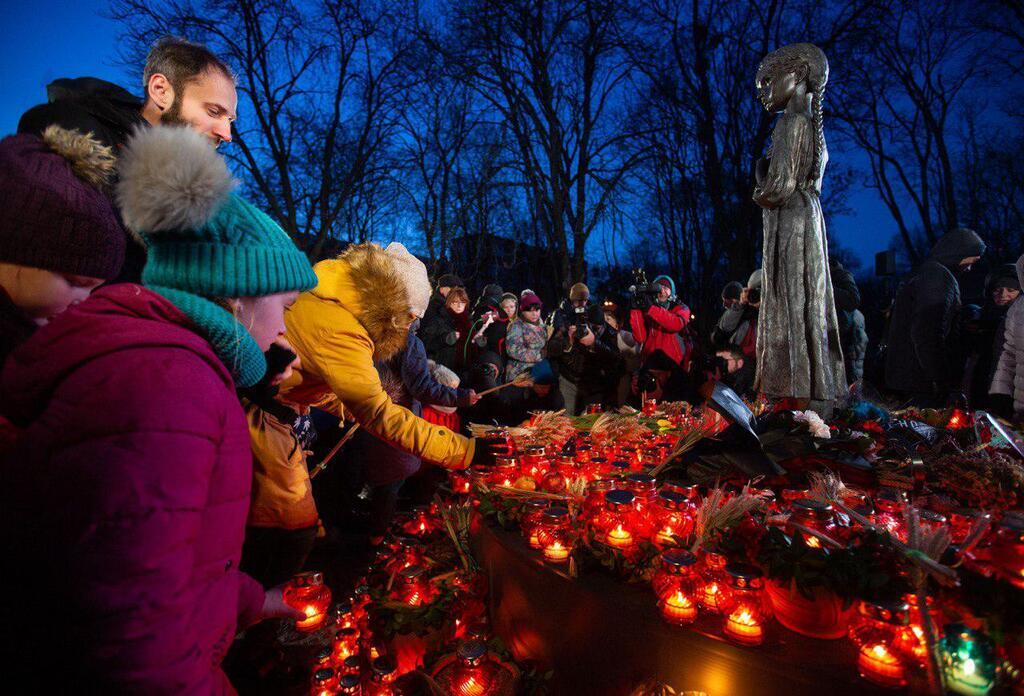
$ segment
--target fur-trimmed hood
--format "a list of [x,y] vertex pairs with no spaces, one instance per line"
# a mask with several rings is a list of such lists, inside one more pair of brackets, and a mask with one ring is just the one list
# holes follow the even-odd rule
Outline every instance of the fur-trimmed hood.
[[338,258],[320,262],[314,268],[320,282],[314,290],[302,294],[285,314],[286,336],[302,364],[281,386],[281,397],[301,406],[317,406],[357,423],[369,434],[395,448],[429,461],[448,466],[466,466],[472,461],[474,448],[470,440],[419,418],[407,408],[395,403],[387,394],[376,366],[398,354],[407,345],[411,318],[408,291],[393,256],[373,243],[352,246]]
[[351,246],[337,258],[320,262],[313,267],[320,281],[313,294],[323,300],[336,302],[351,312],[366,331],[374,345],[374,361],[389,360],[406,345],[410,322],[408,308],[410,304],[405,284],[391,257],[377,244],[365,243]]

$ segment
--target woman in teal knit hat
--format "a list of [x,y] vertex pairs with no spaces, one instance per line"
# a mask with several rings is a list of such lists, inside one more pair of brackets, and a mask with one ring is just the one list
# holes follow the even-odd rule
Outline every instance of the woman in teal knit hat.
[[1,527],[12,534],[9,582],[48,601],[3,603],[8,637],[17,636],[17,644],[4,646],[9,668],[38,676],[39,659],[55,653],[62,655],[62,677],[89,693],[230,693],[232,689],[219,665],[237,630],[263,618],[296,614],[283,604],[279,588],[268,591],[237,569],[250,499],[252,468],[248,429],[235,389],[255,384],[267,370],[263,353],[284,330],[283,309],[318,282],[303,254],[271,219],[231,191],[235,184],[220,156],[189,128],[158,127],[137,132],[120,159],[118,199],[125,222],[149,247],[142,285],[121,284],[105,287],[40,330],[10,356],[0,380],[0,401],[12,422],[24,429],[16,449],[1,461],[6,484],[0,494]]

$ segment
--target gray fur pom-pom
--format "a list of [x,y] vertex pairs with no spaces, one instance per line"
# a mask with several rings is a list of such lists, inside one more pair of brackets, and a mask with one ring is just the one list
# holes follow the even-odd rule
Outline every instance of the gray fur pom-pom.
[[230,173],[224,160],[203,136],[184,126],[138,127],[119,158],[117,196],[125,224],[137,236],[142,233],[148,236],[162,232],[197,230],[204,226],[218,210],[237,183]]

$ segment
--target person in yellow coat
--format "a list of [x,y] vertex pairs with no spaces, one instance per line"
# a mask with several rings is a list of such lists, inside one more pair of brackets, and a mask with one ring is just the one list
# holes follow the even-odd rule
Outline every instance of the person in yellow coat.
[[[313,267],[319,281],[316,288],[301,295],[285,314],[286,337],[301,361],[301,368],[281,386],[281,396],[290,402],[306,406],[317,406],[354,422],[373,435],[404,451],[449,468],[464,468],[474,461],[475,441],[419,418],[407,409],[392,402],[382,386],[373,362],[387,360],[404,347],[411,324],[425,312],[432,292],[425,266],[397,242],[383,248],[371,242],[351,246],[337,258],[319,262]],[[482,460],[487,455],[482,451],[475,456]]]

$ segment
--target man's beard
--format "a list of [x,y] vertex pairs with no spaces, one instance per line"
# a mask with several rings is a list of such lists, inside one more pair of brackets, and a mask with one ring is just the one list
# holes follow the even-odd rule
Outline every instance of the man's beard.
[[181,113],[181,101],[176,95],[171,105],[166,112],[161,114],[160,120],[162,125],[180,125],[191,126],[191,124],[182,118]]

